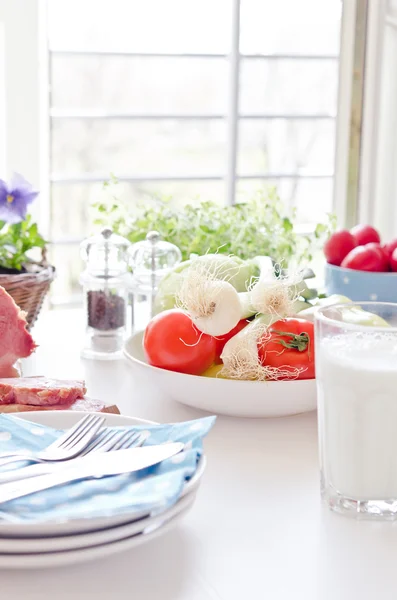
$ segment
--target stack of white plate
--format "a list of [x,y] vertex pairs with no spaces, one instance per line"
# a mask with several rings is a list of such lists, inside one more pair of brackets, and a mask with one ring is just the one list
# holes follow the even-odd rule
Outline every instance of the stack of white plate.
[[[130,549],[158,537],[176,525],[191,507],[194,502],[206,461],[202,455],[195,475],[186,485],[178,502],[168,509],[157,515],[135,514],[113,517],[74,519],[61,522],[32,523],[10,522],[0,522],[0,568],[31,568],[61,566],[107,556]],[[81,413],[75,412],[52,411],[40,412],[19,413],[18,417],[59,429],[65,429],[74,425],[81,417]],[[134,418],[110,414],[106,416],[105,426],[123,426],[146,425],[154,423]]]

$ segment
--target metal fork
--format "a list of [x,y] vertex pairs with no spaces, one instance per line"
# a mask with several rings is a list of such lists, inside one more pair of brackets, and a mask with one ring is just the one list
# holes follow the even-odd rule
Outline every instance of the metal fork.
[[46,448],[36,453],[16,452],[5,453],[0,456],[0,467],[10,464],[17,461],[22,461],[26,460],[37,463],[46,462],[64,461],[75,457],[83,452],[93,439],[105,421],[104,417],[88,414],[76,424],[57,439]]
[[[148,436],[143,433],[129,430],[117,431],[111,431],[105,430],[99,434],[79,456],[79,457],[94,453],[104,453],[109,451],[133,448],[142,446]],[[25,479],[58,471],[65,465],[65,462],[56,462],[32,465],[25,467],[0,473],[0,484],[3,483]]]
[[130,430],[118,430],[114,431],[110,430],[106,430],[100,433],[86,448],[79,456],[84,456],[93,452],[105,452],[141,446],[147,438],[147,435],[138,431]]

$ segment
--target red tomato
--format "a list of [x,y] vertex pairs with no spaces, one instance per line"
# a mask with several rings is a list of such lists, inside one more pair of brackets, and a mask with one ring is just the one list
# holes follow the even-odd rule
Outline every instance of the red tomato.
[[386,270],[384,257],[382,252],[377,248],[365,246],[358,246],[351,251],[344,259],[341,264],[342,267],[362,271],[381,272]]
[[396,248],[391,255],[389,263],[392,271],[397,272],[397,246]]
[[149,364],[154,366],[173,371],[195,375],[200,375],[214,363],[216,346],[214,338],[197,330],[190,317],[186,312],[178,309],[171,309],[163,312],[155,316],[146,327],[143,340],[143,346]]
[[355,248],[357,244],[354,238],[348,230],[342,230],[332,234],[325,244],[324,247],[324,254],[328,263],[333,265],[340,266],[341,262],[350,251]]
[[390,260],[391,256],[392,256],[393,252],[397,247],[397,239],[395,239],[390,242],[385,244],[384,244],[383,248],[387,255],[389,260]]
[[383,271],[388,271],[389,269],[389,258],[387,253],[384,247],[378,243],[372,242],[370,243],[365,245],[365,248],[370,248],[375,249],[378,253],[380,257],[383,262]]
[[376,229],[369,225],[358,224],[350,230],[350,231],[356,241],[356,245],[365,245],[372,242],[380,243],[380,236]]
[[215,338],[216,348],[215,364],[222,364],[222,361],[220,357],[222,353],[224,347],[227,341],[228,341],[248,324],[249,320],[248,322],[245,318],[244,320],[239,321],[239,322],[231,331],[224,335],[220,337]]
[[[314,326],[312,322],[302,319],[289,318],[278,321],[272,325],[269,331],[271,335],[270,339],[265,339],[258,343],[258,352],[261,365],[279,368],[285,371],[289,371],[291,375],[295,373],[296,369],[300,370],[297,379],[311,379],[315,378],[315,359]],[[286,376],[279,379],[287,379],[290,377]]]

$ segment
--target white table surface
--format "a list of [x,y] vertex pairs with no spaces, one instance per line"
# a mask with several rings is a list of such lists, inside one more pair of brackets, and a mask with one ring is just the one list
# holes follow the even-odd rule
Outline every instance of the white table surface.
[[[329,512],[320,503],[315,412],[290,418],[253,420],[220,417],[205,443],[208,465],[194,508],[177,527],[159,539],[124,554],[75,566],[37,571],[0,571],[0,597],[9,600],[121,599],[158,600],[326,600],[395,600],[397,596],[397,523],[358,522]],[[40,346],[34,357],[24,363],[24,374],[74,378],[85,377],[90,395],[118,405],[124,414],[165,422],[195,418],[202,413],[176,403],[151,388],[150,381],[133,377],[126,361],[102,362],[81,361],[79,357],[82,328],[80,312],[55,312],[43,315],[33,333]]]

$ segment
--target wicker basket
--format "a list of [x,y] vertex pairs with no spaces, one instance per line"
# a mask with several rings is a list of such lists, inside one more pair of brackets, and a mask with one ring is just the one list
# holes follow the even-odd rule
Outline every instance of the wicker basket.
[[27,315],[26,319],[28,324],[27,328],[30,330],[33,326],[41,310],[45,297],[48,292],[55,275],[55,268],[45,263],[34,265],[31,271],[19,274],[0,274],[0,284],[13,298],[15,302]]

